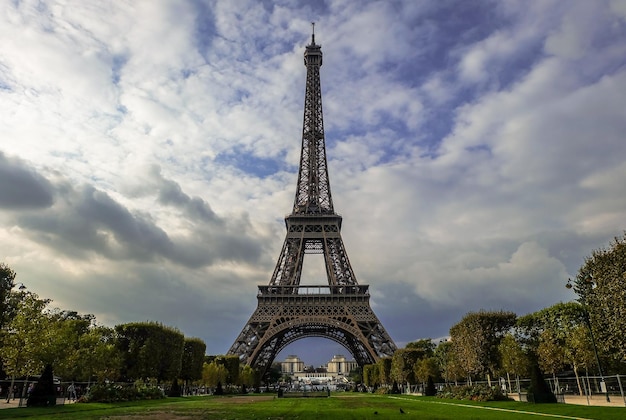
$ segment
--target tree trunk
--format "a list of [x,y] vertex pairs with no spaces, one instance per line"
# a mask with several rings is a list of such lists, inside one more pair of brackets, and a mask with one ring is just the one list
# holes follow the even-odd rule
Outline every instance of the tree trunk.
[[577,370],[577,366],[575,364],[574,367],[574,371],[578,388],[579,390],[579,395],[582,396],[583,396],[583,389],[581,386],[580,378]]
[[[7,393],[7,398],[6,403],[9,403],[10,401],[11,393],[15,392],[13,390],[14,385],[15,375],[12,375],[11,379],[11,383]],[[15,398],[15,396],[13,393],[13,397]]]

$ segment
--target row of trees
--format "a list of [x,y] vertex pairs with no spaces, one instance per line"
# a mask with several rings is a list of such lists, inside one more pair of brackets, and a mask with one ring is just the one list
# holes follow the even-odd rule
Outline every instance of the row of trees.
[[450,329],[450,340],[441,342],[437,345],[428,340],[420,340],[397,351],[392,358],[381,359],[374,365],[365,366],[363,374],[365,385],[372,386],[411,383],[425,383],[429,376],[441,382],[470,381],[477,379],[490,381],[495,377],[507,377],[510,385],[511,375],[529,377],[534,366],[553,376],[563,372],[573,372],[580,384],[579,373],[584,372],[601,373],[600,366],[609,374],[626,373],[626,246],[626,236],[613,240],[609,247],[595,251],[585,261],[572,285],[578,296],[577,302],[562,303],[519,317],[514,313],[505,311],[482,311],[469,313]]
[[130,323],[118,325],[113,328],[97,325],[94,315],[81,315],[76,312],[50,308],[50,299],[42,299],[24,288],[15,288],[15,272],[6,265],[0,263],[0,355],[4,376],[17,377],[26,377],[40,374],[46,365],[53,366],[55,374],[65,381],[114,381],[120,379],[131,381],[152,378],[159,382],[179,379],[190,381],[201,379],[206,347],[205,343],[197,338],[186,338],[179,330],[153,322]]
[[[429,339],[420,340],[396,351],[392,357],[380,359],[376,364],[365,366],[363,370],[364,383],[368,386],[375,387],[383,385],[390,387],[396,384],[425,384],[429,377],[438,382],[453,383],[461,381],[470,383],[474,380],[487,380],[490,386],[493,377],[506,377],[510,388],[511,376],[529,378],[535,364],[544,372],[554,376],[563,372],[573,372],[580,384],[579,373],[598,372],[598,364],[584,306],[575,302],[558,304],[518,318],[513,312],[499,311],[482,311],[469,313],[450,329],[450,339],[441,342],[437,345]],[[608,373],[626,373],[626,366],[619,352],[604,353],[600,347],[599,360]]]

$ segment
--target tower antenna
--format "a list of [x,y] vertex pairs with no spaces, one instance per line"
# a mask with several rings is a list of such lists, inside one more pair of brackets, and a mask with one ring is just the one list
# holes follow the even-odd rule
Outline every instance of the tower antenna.
[[315,45],[315,35],[314,31],[315,27],[315,22],[311,22],[312,26],[312,45]]

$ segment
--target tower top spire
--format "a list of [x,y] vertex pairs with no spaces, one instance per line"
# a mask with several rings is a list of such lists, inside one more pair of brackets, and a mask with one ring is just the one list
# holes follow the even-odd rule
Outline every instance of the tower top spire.
[[304,58],[304,62],[305,66],[313,65],[320,66],[322,65],[322,58],[321,45],[317,45],[315,42],[315,22],[311,22],[312,27],[312,31],[311,44],[307,45],[305,49]]

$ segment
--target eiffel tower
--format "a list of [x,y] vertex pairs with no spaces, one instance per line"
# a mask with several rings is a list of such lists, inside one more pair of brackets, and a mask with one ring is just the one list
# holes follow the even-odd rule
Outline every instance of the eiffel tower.
[[[287,234],[269,285],[258,287],[258,306],[228,352],[262,373],[267,370],[279,352],[289,344],[306,337],[322,337],[335,341],[348,349],[360,366],[376,362],[379,358],[393,355],[396,346],[370,307],[368,285],[359,285],[348,258],[341,236],[342,217],[334,212],[328,174],[323,123],[320,69],[322,62],[321,46],[316,44],[314,29],[311,44],[306,46],[303,60],[307,70],[301,155],[295,200],[292,213],[285,218]],[[328,283],[321,285],[300,285],[305,254],[323,254]]]

